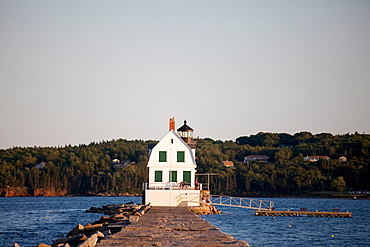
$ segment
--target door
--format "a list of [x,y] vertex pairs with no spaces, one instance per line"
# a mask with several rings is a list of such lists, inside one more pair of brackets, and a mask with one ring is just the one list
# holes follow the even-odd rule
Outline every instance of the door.
[[191,185],[192,181],[191,180],[191,171],[183,171],[183,181],[187,183],[185,184],[187,184]]

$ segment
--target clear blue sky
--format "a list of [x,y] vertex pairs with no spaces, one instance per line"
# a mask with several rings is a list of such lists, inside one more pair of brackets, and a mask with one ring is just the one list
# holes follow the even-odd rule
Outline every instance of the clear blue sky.
[[293,134],[302,130],[314,133],[329,132],[334,134],[370,132],[370,1],[349,0],[233,1],[98,1],[0,0],[0,148],[19,146],[56,146],[122,138],[129,139],[160,139],[168,132],[168,119],[175,116],[178,128],[186,118],[196,136],[233,141],[239,136],[255,134],[259,132],[283,132]]

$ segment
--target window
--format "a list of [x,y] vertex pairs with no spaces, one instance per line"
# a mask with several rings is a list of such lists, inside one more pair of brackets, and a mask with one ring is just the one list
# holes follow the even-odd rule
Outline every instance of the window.
[[159,162],[167,162],[167,152],[165,151],[159,151]]
[[185,151],[177,151],[177,162],[185,162]]
[[183,181],[186,181],[187,184],[191,184],[192,180],[191,182],[191,171],[183,171]]
[[162,171],[155,171],[155,182],[163,182],[162,175]]
[[170,178],[170,182],[177,182],[177,171],[170,171],[170,175],[169,173]]

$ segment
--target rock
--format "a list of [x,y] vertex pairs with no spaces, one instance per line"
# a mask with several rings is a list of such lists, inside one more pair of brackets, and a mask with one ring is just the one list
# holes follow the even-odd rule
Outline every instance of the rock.
[[7,187],[7,188],[0,190],[0,195],[3,197],[27,197],[32,196],[32,192],[29,188],[25,187]]
[[43,243],[41,243],[36,246],[38,247],[53,247],[51,245],[45,244]]
[[87,224],[84,228],[85,231],[96,230],[94,229],[102,228],[103,226],[103,224],[98,224],[90,225],[92,224]]
[[111,205],[107,205],[102,207],[109,210],[112,210],[117,209],[123,207],[121,208],[125,207],[125,204],[115,204]]
[[42,188],[40,189],[34,189],[33,192],[33,196],[43,196],[47,197],[58,196],[64,196],[66,195],[68,191],[67,190],[57,191],[54,189]]
[[93,213],[103,213],[106,211],[104,209],[95,207],[91,207],[90,209],[86,210],[86,212]]
[[58,246],[58,245],[66,242],[67,238],[62,238],[64,239],[59,239],[55,240],[52,244],[52,246]]
[[139,220],[140,216],[130,215],[129,217],[129,221],[130,223],[135,222]]
[[82,241],[84,241],[88,238],[83,234],[79,234],[77,235],[76,235],[68,239],[66,242],[67,243],[73,246],[75,246]]
[[86,240],[88,238],[83,234],[79,234],[72,237],[61,239],[55,240],[52,244],[52,246],[58,246],[59,244],[63,244],[68,243],[70,245],[74,246],[76,245],[82,241]]
[[70,231],[67,235],[67,237],[73,236],[78,234],[79,232],[80,234],[80,231],[84,230],[84,226],[80,224],[77,225],[77,226]]
[[110,217],[110,219],[116,221],[120,221],[129,220],[128,216],[126,214],[122,213],[117,213],[119,214],[116,214]]
[[134,202],[129,202],[125,204],[114,204],[103,206],[101,207],[103,208],[92,207],[88,210],[86,210],[86,212],[101,213],[108,215],[112,215],[125,212],[134,210],[135,207],[141,208],[136,204],[132,203]]
[[110,218],[111,217],[103,216],[100,218],[100,221],[104,222],[105,221],[109,220]]
[[65,244],[58,244],[57,247],[72,247],[67,243],[63,243]]
[[102,232],[98,231],[96,233],[98,238],[105,238],[105,236]]
[[111,235],[111,231],[108,229],[102,232],[103,233],[105,237]]
[[98,240],[98,234],[96,233],[92,235],[84,241],[85,242],[79,244],[78,247],[95,247],[96,244]]
[[138,205],[131,201],[129,202],[124,204],[126,208],[127,207],[129,206],[132,207],[136,206]]
[[145,212],[151,208],[150,204],[146,204],[148,205],[144,205],[139,208],[135,213],[136,216],[141,216],[145,214]]
[[[102,213],[107,215],[111,215],[111,217],[101,217],[100,220],[88,224],[84,226],[79,224],[68,233],[66,238],[59,239],[55,240],[52,244],[53,247],[64,247],[73,246],[90,247],[95,246],[99,238],[100,239],[105,238],[119,231],[128,224],[134,222],[138,221],[140,216],[144,214],[151,208],[150,204],[144,205],[138,205],[132,202],[129,202],[125,204],[115,204],[104,206],[101,208],[96,207],[92,207],[88,210],[86,212]],[[92,234],[90,237],[85,237],[88,236]]]
[[205,205],[201,206],[198,206],[190,207],[190,209],[193,213],[198,215],[211,214],[221,214],[222,212],[218,210],[218,209],[211,205]]
[[67,190],[63,190],[57,191],[54,189],[43,188],[37,189],[32,189],[25,187],[9,187],[2,190],[0,190],[0,196],[9,197],[20,197],[39,196],[64,196],[67,194]]

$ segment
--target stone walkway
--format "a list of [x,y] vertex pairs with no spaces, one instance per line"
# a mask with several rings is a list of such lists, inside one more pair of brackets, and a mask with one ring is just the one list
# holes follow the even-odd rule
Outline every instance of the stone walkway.
[[140,220],[129,225],[111,237],[103,240],[96,247],[127,246],[211,246],[249,246],[248,242],[236,240],[231,236],[221,232],[218,228],[191,212],[188,207],[152,207]]

